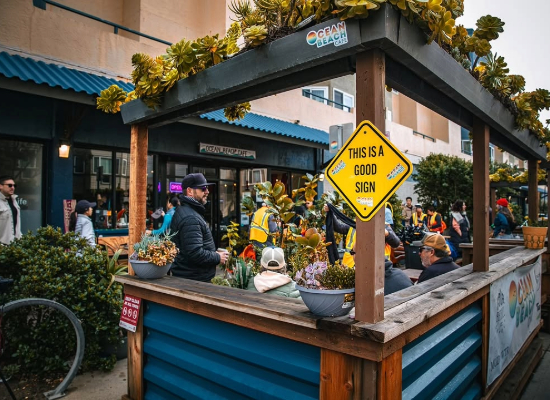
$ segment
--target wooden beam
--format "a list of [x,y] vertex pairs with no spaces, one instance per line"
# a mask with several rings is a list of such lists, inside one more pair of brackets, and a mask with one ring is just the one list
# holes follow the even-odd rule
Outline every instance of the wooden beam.
[[364,362],[366,370],[370,364],[376,366],[376,362],[366,361],[353,356],[322,348],[321,353],[320,380],[320,389],[319,400],[346,399],[362,399],[369,398],[374,400],[375,397],[374,384],[367,385],[362,381]]
[[495,207],[496,205],[496,188],[494,188],[490,186],[490,194],[489,205],[492,211],[489,217],[491,224],[492,222],[493,224],[496,213]]
[[538,168],[539,168],[537,160],[531,158],[528,162],[528,202],[529,218],[534,222],[538,222],[539,204],[538,179]]
[[378,364],[377,387],[377,400],[400,400],[402,397],[402,348],[387,357]]
[[[133,253],[133,247],[135,243],[139,242],[142,234],[146,229],[145,225],[147,186],[147,164],[148,142],[148,126],[145,124],[136,124],[131,126],[130,163],[130,176],[129,199],[130,212],[129,213],[129,256]],[[130,264],[128,268],[130,274],[135,275],[133,270]]]
[[489,198],[489,128],[484,122],[474,117],[473,140],[473,218],[475,222],[473,232],[473,237],[475,241],[475,245],[473,251],[473,268],[475,272],[489,271],[489,230],[488,226]]
[[[368,223],[357,220],[356,259],[356,305],[355,318],[360,321],[371,323],[375,323],[384,319],[384,211],[382,208]],[[356,64],[356,127],[364,120],[370,120],[381,132],[385,132],[385,54],[377,49],[358,54]]]
[[140,308],[136,332],[128,332],[128,360],[128,397],[132,400],[144,400],[144,390],[143,369],[144,365],[143,346],[144,337],[143,322],[143,312],[145,305],[143,301]]
[[[549,187],[550,189],[550,169],[548,169],[546,170],[547,174],[547,183],[546,181],[547,190],[547,192]],[[549,227],[547,234],[548,242],[550,242],[550,218],[547,218],[547,219],[548,229]],[[550,213],[549,207],[550,205],[548,201],[549,200],[547,196],[546,202],[547,200],[547,211],[546,213],[547,217]],[[550,246],[547,245],[547,254],[550,254]]]

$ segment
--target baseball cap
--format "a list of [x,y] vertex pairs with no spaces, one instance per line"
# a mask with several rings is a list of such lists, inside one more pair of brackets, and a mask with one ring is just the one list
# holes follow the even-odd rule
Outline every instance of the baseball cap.
[[260,262],[262,267],[269,270],[277,270],[282,268],[286,266],[286,262],[285,262],[283,249],[278,247],[267,247],[263,249],[262,254],[261,260]]
[[412,241],[412,245],[417,247],[426,246],[430,247],[436,250],[446,251],[450,255],[450,249],[446,242],[444,237],[440,234],[436,233],[426,233],[422,240],[418,241]]
[[82,214],[87,211],[90,207],[92,208],[96,206],[96,203],[94,202],[89,202],[86,200],[80,200],[76,205],[75,210],[77,214]]
[[154,212],[151,215],[151,216],[153,219],[157,219],[161,217],[162,215],[163,210],[164,209],[160,208],[158,209]]
[[206,179],[202,173],[193,173],[185,176],[182,181],[182,189],[184,190],[188,188],[197,188],[202,186],[213,185],[213,183],[208,183]]

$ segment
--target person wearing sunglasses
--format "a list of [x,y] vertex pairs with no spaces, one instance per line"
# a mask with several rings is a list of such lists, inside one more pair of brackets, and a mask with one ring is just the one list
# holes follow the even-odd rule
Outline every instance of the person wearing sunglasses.
[[212,234],[204,218],[206,204],[211,185],[201,173],[193,173],[184,177],[182,181],[182,194],[179,198],[180,204],[176,209],[170,225],[170,231],[177,234],[171,239],[179,250],[171,269],[173,276],[199,281],[210,282],[215,275],[217,265],[226,263],[229,254],[224,251],[217,251]]
[[7,245],[11,243],[15,239],[21,237],[21,223],[20,208],[17,202],[17,195],[14,194],[16,185],[12,176],[0,176],[0,243]]
[[445,238],[440,233],[426,233],[421,241],[415,241],[411,244],[420,248],[419,253],[422,263],[425,268],[419,277],[417,284],[459,268],[459,266],[452,261],[450,249],[446,242]]

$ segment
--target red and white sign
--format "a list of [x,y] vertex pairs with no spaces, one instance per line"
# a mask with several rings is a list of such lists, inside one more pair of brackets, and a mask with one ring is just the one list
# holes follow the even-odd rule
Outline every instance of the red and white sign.
[[119,326],[128,330],[132,332],[136,332],[137,322],[138,322],[141,299],[130,295],[125,295]]
[[64,225],[64,233],[70,232],[69,231],[70,217],[73,211],[74,213],[76,205],[76,200],[72,199],[73,200],[63,200]]

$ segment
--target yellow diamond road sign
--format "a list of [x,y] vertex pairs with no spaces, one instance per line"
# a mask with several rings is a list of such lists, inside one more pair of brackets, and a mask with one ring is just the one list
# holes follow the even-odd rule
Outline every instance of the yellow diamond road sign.
[[363,221],[369,221],[412,173],[413,169],[412,163],[369,121],[363,121],[357,128],[325,170],[325,175],[338,192],[343,196],[354,211],[359,219]]

